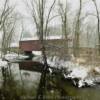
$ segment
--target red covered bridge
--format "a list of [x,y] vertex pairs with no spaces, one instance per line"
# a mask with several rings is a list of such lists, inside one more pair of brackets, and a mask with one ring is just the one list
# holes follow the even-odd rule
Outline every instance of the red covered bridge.
[[[38,40],[27,40],[25,41],[20,41],[19,44],[21,50],[24,51],[41,51],[42,46],[40,41]],[[45,42],[46,46],[50,45],[51,46],[58,46],[58,48],[60,44],[62,47],[62,43],[63,44],[67,41],[64,39],[50,39],[46,40],[46,44]],[[69,40],[70,40],[70,39],[69,38]]]
[[30,40],[26,41],[20,41],[19,44],[21,50],[24,51],[41,51],[41,44],[39,40]]

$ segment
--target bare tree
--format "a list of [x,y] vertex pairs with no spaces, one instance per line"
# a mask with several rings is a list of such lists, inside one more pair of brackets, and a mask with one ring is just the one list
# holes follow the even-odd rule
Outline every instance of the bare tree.
[[97,0],[92,0],[92,2],[93,2],[95,6],[96,12],[97,16],[96,14],[97,20],[97,27],[98,39],[98,46],[99,56],[100,54],[100,23],[99,12],[98,7],[96,1]]
[[79,42],[80,38],[79,40],[80,36],[80,18],[82,6],[82,0],[79,0],[80,5],[79,9],[76,20],[75,33],[74,39],[73,42],[73,52],[75,57],[78,56],[79,56]]
[[[41,43],[42,47],[42,52],[44,64],[44,67],[42,72],[40,81],[39,88],[37,95],[37,99],[39,99],[40,96],[41,98],[41,100],[43,99],[44,90],[46,81],[46,75],[48,68],[47,59],[45,51],[45,37],[47,33],[48,27],[48,25],[50,21],[52,18],[50,18],[51,14],[52,11],[55,5],[56,1],[57,0],[53,0],[53,2],[50,7],[50,8],[46,8],[46,2],[47,4],[48,0],[31,0],[31,1],[30,5],[31,4],[30,6],[27,1],[27,5],[30,10],[31,10],[31,14],[33,18],[33,20],[35,24],[37,30],[37,34]],[[46,9],[47,10],[48,9],[48,15],[47,13]]]
[[66,52],[68,55],[68,20],[67,16],[68,10],[67,0],[66,0],[66,4],[64,8],[64,6],[59,0],[59,11],[58,11],[60,15],[61,19],[62,27],[62,34],[64,34],[64,38],[66,39],[66,43],[64,44],[66,44],[67,52]]
[[2,38],[1,53],[1,58],[5,53],[6,55],[7,51],[10,47],[10,45],[14,31],[15,28],[16,18],[14,15],[13,10],[14,12],[14,7],[10,6],[9,5],[9,0],[5,0],[4,3],[2,11],[0,17],[0,26],[1,24],[0,29],[3,33]]

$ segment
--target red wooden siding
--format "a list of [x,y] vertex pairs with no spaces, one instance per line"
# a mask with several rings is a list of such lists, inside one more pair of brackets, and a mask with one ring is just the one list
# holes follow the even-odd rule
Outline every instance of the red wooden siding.
[[[27,40],[29,41],[25,40],[27,41],[20,41],[19,44],[21,50],[24,51],[41,51],[42,46],[39,40]],[[49,44],[55,45],[59,45],[60,44],[61,45],[67,41],[64,39],[48,39],[47,41],[46,39],[46,43],[45,41],[46,45],[51,45]]]
[[41,51],[41,44],[39,40],[31,40],[27,41],[20,41],[19,44],[21,50],[26,51]]

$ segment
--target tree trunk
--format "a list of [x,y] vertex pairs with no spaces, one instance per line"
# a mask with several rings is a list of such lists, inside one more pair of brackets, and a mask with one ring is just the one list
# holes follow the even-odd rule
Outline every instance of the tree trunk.
[[80,6],[77,18],[75,30],[75,34],[73,44],[73,53],[75,57],[79,56],[79,49],[80,35],[80,18],[82,6],[82,0],[80,0]]
[[43,0],[42,1],[41,14],[41,21],[40,26],[41,24],[40,31],[40,39],[42,46],[42,53],[44,64],[44,65],[41,76],[39,85],[36,99],[38,100],[42,99],[40,100],[44,100],[45,88],[46,80],[46,76],[48,68],[47,59],[45,49],[44,38],[44,34],[43,36],[44,32],[44,11],[43,4]]

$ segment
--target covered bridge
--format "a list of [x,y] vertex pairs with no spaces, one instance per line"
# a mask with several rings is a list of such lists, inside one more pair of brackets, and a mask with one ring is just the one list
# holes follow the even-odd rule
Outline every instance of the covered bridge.
[[[40,40],[28,40],[24,41],[20,41],[19,43],[19,46],[20,50],[25,52],[30,51],[41,51],[42,47]],[[50,48],[49,49],[53,47],[57,47],[55,48],[59,47],[58,48],[67,42],[66,41],[65,39],[49,39],[47,40],[46,40],[45,44],[46,48]]]

